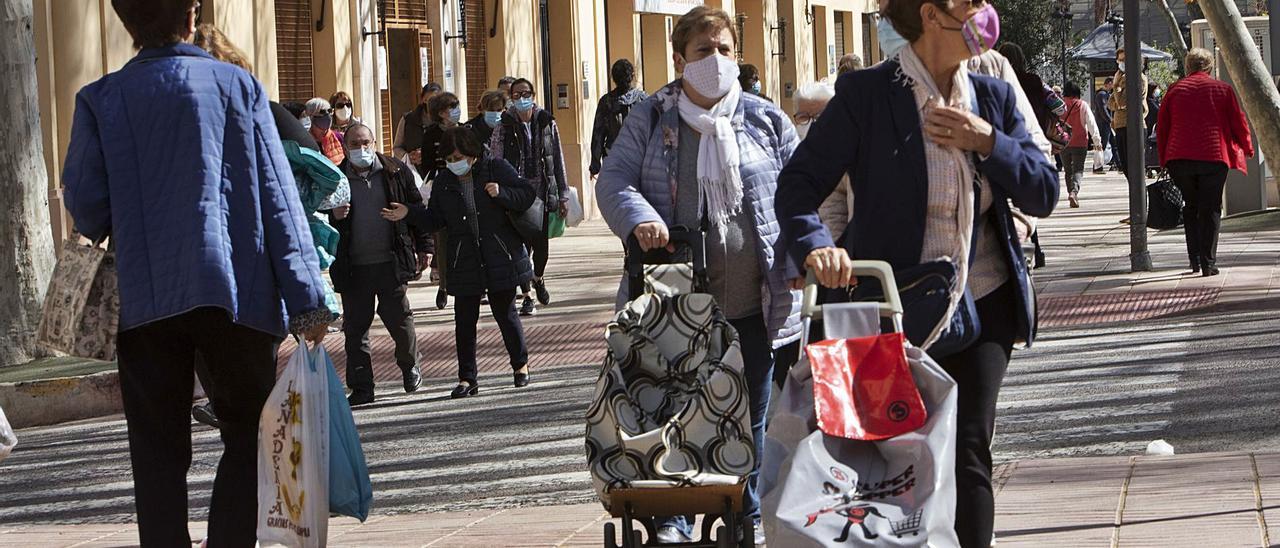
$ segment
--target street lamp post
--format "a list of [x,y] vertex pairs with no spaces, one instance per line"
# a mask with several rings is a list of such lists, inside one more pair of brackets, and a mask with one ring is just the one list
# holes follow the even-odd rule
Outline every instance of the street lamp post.
[[1147,197],[1145,183],[1145,139],[1142,103],[1143,82],[1142,75],[1143,52],[1141,48],[1140,33],[1141,17],[1139,11],[1139,0],[1123,0],[1125,23],[1123,32],[1126,54],[1124,67],[1126,116],[1127,158],[1127,178],[1129,185],[1130,210],[1131,270],[1135,272],[1153,270],[1147,243],[1146,208]]
[[1070,0],[1059,0],[1058,5],[1050,16],[1059,21],[1060,31],[1060,44],[1061,78],[1062,83],[1064,87],[1068,79],[1068,69],[1067,46],[1073,15],[1070,10]]

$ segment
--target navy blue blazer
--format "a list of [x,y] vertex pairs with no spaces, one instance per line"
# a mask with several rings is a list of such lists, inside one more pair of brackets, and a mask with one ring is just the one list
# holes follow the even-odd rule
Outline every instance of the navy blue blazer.
[[[819,206],[845,175],[849,174],[854,196],[854,218],[839,241],[854,259],[887,261],[896,269],[920,264],[924,236],[928,183],[920,114],[908,82],[898,76],[899,63],[892,61],[839,77],[835,95],[779,176],[774,209],[780,224],[779,255],[790,258],[789,271],[798,274],[811,250],[837,245],[817,215]],[[970,74],[980,114],[995,130],[995,143],[991,155],[977,163],[978,170],[989,179],[995,200],[992,212],[1003,243],[1003,256],[1018,287],[1022,314],[1018,315],[1019,338],[1030,344],[1036,332],[1034,294],[1008,202],[1034,217],[1048,217],[1058,201],[1058,173],[1031,139],[1018,112],[1013,88],[1002,80]]]

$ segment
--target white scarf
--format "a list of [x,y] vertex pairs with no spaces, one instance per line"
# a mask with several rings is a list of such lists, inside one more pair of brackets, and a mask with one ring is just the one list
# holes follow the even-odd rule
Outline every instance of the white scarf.
[[[952,257],[941,257],[957,263],[957,284],[952,290],[950,307],[947,314],[922,346],[925,350],[939,337],[954,313],[968,284],[970,247],[975,215],[975,195],[973,187],[975,168],[969,153],[950,147],[942,147],[925,138],[924,146],[937,148],[950,156],[950,161],[927,164],[928,186],[933,187],[940,185],[956,185],[958,189],[956,204],[956,222],[954,232],[947,234],[925,234],[925,238],[947,238],[951,240],[947,248],[952,250]],[[909,82],[918,101],[921,96],[940,98],[945,97],[934,81],[932,75],[910,46],[901,49],[898,57],[902,73]],[[943,104],[967,111],[971,110],[972,101],[971,97],[972,89],[965,64],[961,64],[953,77],[951,100],[944,100]],[[922,261],[935,260],[939,257],[922,257]],[[925,112],[922,108],[921,115],[922,126]]]
[[709,221],[717,226],[723,227],[731,217],[741,212],[744,193],[740,170],[740,154],[732,119],[737,110],[742,92],[739,86],[732,86],[727,94],[710,109],[704,109],[693,103],[684,93],[679,93],[678,108],[681,120],[701,134],[698,151],[697,176],[703,204]]

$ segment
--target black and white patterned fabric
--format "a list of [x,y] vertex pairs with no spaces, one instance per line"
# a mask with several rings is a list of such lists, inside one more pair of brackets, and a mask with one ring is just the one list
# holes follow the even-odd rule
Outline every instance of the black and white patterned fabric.
[[587,416],[587,454],[594,486],[604,506],[610,508],[610,489],[739,484],[752,469],[755,458],[741,351],[736,331],[724,318],[712,297],[706,294],[667,295],[647,294],[629,303],[607,327],[608,351]]

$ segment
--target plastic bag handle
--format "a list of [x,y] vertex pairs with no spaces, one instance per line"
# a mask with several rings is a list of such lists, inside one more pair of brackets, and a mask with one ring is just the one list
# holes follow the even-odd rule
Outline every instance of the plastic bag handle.
[[[882,317],[894,317],[896,326],[900,324],[903,311],[894,274],[891,266],[887,262],[881,261],[857,260],[852,262],[854,276],[870,276],[879,279],[884,290],[885,300],[880,303],[879,312]],[[807,274],[803,297],[801,314],[803,318],[821,319],[822,309],[817,303],[818,289],[816,274],[811,271]]]

